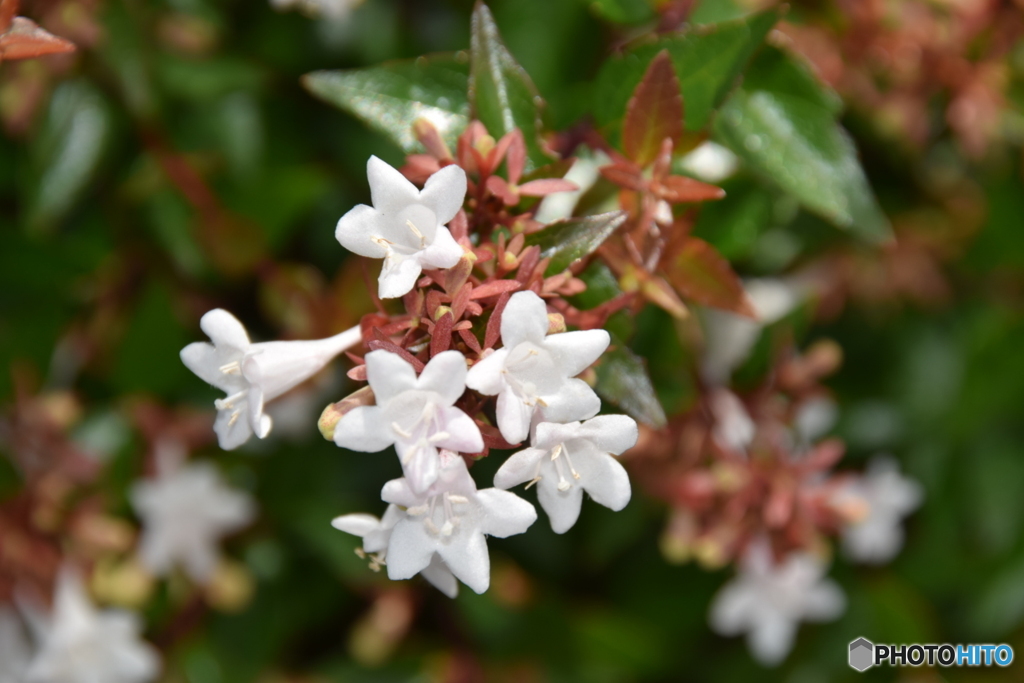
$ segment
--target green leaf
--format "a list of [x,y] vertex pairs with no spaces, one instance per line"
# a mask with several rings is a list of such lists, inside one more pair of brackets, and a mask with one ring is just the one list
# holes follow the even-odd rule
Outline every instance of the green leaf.
[[469,106],[467,97],[468,67],[464,60],[452,55],[433,55],[410,60],[389,62],[371,68],[336,71],[319,71],[305,75],[301,82],[311,93],[351,114],[393,141],[406,153],[422,152],[422,147],[413,135],[412,125],[418,118],[425,118],[435,126],[450,146],[469,122]]
[[562,272],[575,262],[593,253],[626,219],[626,212],[618,211],[584,217],[567,219],[551,223],[542,230],[526,237],[526,246],[540,246],[542,258],[552,258],[546,273],[553,274]]
[[807,68],[776,48],[767,48],[758,58],[741,87],[725,104],[715,122],[715,136],[761,174],[798,199],[804,207],[834,224],[875,243],[891,238],[890,224],[878,206],[857,157],[857,152],[849,136],[836,120],[840,106],[833,93],[814,81]]
[[613,22],[627,24],[637,24],[652,20],[656,15],[649,0],[580,0],[585,4],[589,6],[596,14],[605,19]]
[[724,258],[733,261],[747,257],[751,254],[760,235],[773,226],[774,188],[770,189],[748,177],[741,177],[723,184],[727,196],[722,201],[710,202],[703,205],[693,234],[712,244]]
[[596,369],[597,377],[596,392],[603,398],[615,404],[633,418],[641,422],[657,427],[663,427],[668,421],[657,396],[644,359],[637,355],[624,345],[621,345],[605,353]]
[[502,41],[492,14],[485,4],[477,2],[471,21],[471,33],[469,97],[474,117],[482,122],[493,137],[497,138],[519,128],[524,136],[527,149],[527,172],[551,162],[552,158],[543,152],[541,112],[544,103],[530,77],[510,53]]
[[738,20],[700,27],[695,27],[629,48],[624,54],[609,59],[602,67],[597,78],[594,96],[594,117],[602,128],[615,128],[624,117],[628,101],[655,56],[663,50],[668,50],[679,81],[685,104],[685,128],[690,131],[699,131],[708,124],[714,109],[726,96],[746,63],[778,20],[780,14],[775,10],[770,10]]

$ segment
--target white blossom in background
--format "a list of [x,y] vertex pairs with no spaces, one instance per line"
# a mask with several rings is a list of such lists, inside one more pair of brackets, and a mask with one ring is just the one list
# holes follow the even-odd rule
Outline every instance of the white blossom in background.
[[501,489],[507,489],[524,482],[537,485],[539,503],[549,516],[552,529],[557,533],[564,533],[575,524],[580,513],[584,490],[596,502],[615,511],[622,510],[632,497],[628,474],[615,457],[635,445],[638,437],[637,423],[631,418],[623,415],[597,416],[587,421],[565,424],[541,423],[537,426],[531,447],[510,456],[495,474],[494,485]]
[[32,656],[32,652],[20,619],[15,611],[10,606],[2,605],[0,609],[0,683],[24,683],[28,666]]
[[846,502],[861,502],[866,509],[862,518],[844,527],[842,537],[843,551],[852,559],[871,564],[880,564],[895,558],[904,542],[903,519],[919,507],[923,500],[924,493],[920,483],[900,474],[898,463],[891,458],[882,456],[872,459],[865,473],[845,488],[839,495]]
[[680,161],[682,168],[705,182],[717,184],[733,175],[738,167],[738,157],[732,152],[726,148],[713,142],[708,141],[703,143],[687,154]]
[[298,10],[312,17],[336,22],[346,20],[353,10],[365,0],[270,0],[271,7],[279,11]]
[[140,560],[145,567],[156,575],[165,576],[177,565],[181,565],[195,582],[204,583],[210,579],[220,560],[219,545],[222,537],[249,524],[255,516],[255,505],[250,496],[227,486],[216,468],[211,463],[194,463],[177,466],[164,462],[158,456],[159,474],[155,479],[135,481],[130,492],[130,500],[142,523],[142,533],[138,551]]
[[473,419],[453,405],[465,392],[467,372],[465,357],[458,351],[446,351],[438,354],[428,362],[418,378],[412,365],[397,354],[376,349],[365,356],[367,377],[377,405],[356,407],[344,415],[335,426],[335,442],[341,447],[364,452],[377,452],[394,444],[410,486],[417,492],[423,492],[436,481],[440,472],[439,448],[468,453],[481,452],[484,446],[480,431]]
[[155,680],[159,674],[160,662],[157,650],[139,637],[143,625],[137,614],[121,610],[97,610],[91,603],[78,576],[66,569],[60,575],[56,586],[52,614],[44,616],[29,610],[38,648],[29,665],[25,678],[25,683],[144,683]]
[[711,433],[712,437],[719,446],[734,452],[744,453],[754,438],[756,431],[756,425],[743,403],[735,393],[722,387],[715,387],[709,390],[708,406],[714,420],[714,424]]
[[793,424],[796,437],[801,446],[807,447],[826,435],[835,425],[838,419],[838,407],[834,400],[826,396],[815,396],[802,402],[797,409]]
[[548,334],[549,322],[546,306],[541,298],[533,292],[525,291],[511,295],[501,317],[501,339],[504,347],[483,358],[471,368],[466,380],[467,386],[485,395],[497,395],[497,422],[503,438],[511,444],[521,443],[528,437],[532,423],[541,421],[564,423],[591,418],[600,410],[600,399],[586,383],[575,377],[593,363],[608,347],[610,340],[608,332],[601,329]]
[[361,342],[361,331],[356,327],[326,339],[303,341],[280,341],[251,343],[244,327],[233,315],[221,309],[214,309],[203,316],[199,325],[214,343],[196,342],[185,347],[180,354],[183,363],[203,380],[226,392],[228,396],[215,402],[218,412],[215,428],[222,449],[231,450],[244,444],[254,432],[260,438],[266,437],[272,427],[271,418],[264,413],[264,405],[310,378],[340,353]]
[[357,205],[340,219],[336,228],[336,238],[346,249],[362,256],[385,260],[379,279],[379,297],[384,298],[400,297],[411,291],[424,268],[451,268],[459,262],[464,250],[454,239],[446,226],[462,207],[467,189],[467,179],[463,169],[455,165],[447,166],[430,176],[421,192],[397,170],[375,156],[371,156],[366,167],[373,206]]
[[534,215],[534,220],[542,224],[546,224],[562,219],[567,219],[571,217],[580,199],[597,181],[600,177],[600,167],[612,164],[612,159],[605,152],[598,150],[588,157],[578,156],[569,170],[563,178],[577,185],[577,190],[553,193],[548,195],[541,200]]
[[749,547],[739,566],[738,575],[724,586],[712,601],[709,625],[720,634],[729,636],[745,633],[749,649],[754,657],[763,664],[770,666],[781,662],[792,649],[799,621],[827,621],[839,617],[846,607],[845,595],[835,582],[825,577],[826,567],[820,559],[806,553],[793,553],[776,565],[766,542],[756,540]]
[[449,451],[442,451],[442,470],[435,484],[425,493],[416,493],[405,478],[390,481],[382,488],[383,501],[406,508],[405,517],[395,523],[388,545],[386,558],[389,577],[394,580],[407,579],[425,571],[437,557],[462,582],[478,593],[486,592],[490,581],[490,564],[486,536],[506,537],[524,532],[537,519],[536,511],[530,503],[509,492],[494,488],[478,490],[461,456]]
[[[383,517],[379,519],[375,516],[363,513],[355,513],[337,517],[331,522],[334,528],[364,539],[361,553],[369,556],[371,569],[378,572],[380,567],[386,564],[388,546],[393,528],[401,520],[407,518],[406,512],[396,505],[389,505]],[[419,572],[425,579],[449,597],[454,598],[458,595],[458,581],[439,556],[435,554],[426,568]]]

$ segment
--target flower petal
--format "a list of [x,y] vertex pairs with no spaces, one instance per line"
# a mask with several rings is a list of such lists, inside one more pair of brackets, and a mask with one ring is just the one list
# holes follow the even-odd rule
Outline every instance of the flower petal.
[[410,363],[397,354],[383,350],[375,350],[365,355],[367,377],[370,385],[373,390],[377,405],[382,406],[401,393],[417,387],[417,380],[415,370]]
[[231,355],[236,355],[230,350],[219,350],[211,344],[204,342],[194,342],[183,348],[180,353],[181,360],[189,370],[208,383],[229,394],[234,393],[244,388],[245,382],[239,373],[225,373],[220,369]]
[[507,386],[503,373],[505,362],[509,353],[509,349],[503,348],[492,353],[475,364],[469,369],[466,379],[466,386],[484,395],[497,395]]
[[453,405],[464,393],[466,384],[467,368],[465,356],[461,352],[454,350],[449,350],[436,355],[428,362],[421,373],[415,387],[423,390],[435,392],[443,398],[447,406]]
[[499,429],[504,439],[511,444],[517,444],[525,441],[529,434],[530,423],[534,412],[534,407],[526,404],[514,391],[511,387],[507,387],[498,395],[496,413]]
[[547,514],[552,530],[559,534],[565,533],[576,523],[582,507],[583,489],[578,485],[574,485],[565,491],[559,491],[557,487],[557,479],[551,476],[547,476],[538,483],[538,501]]
[[[477,593],[483,593],[488,589],[490,580],[490,563],[487,545],[483,534],[472,530],[464,529],[459,532],[460,538],[454,540],[449,544],[441,545],[438,549],[438,553],[455,576]],[[389,577],[390,575],[390,550],[389,552]]]
[[381,520],[372,515],[364,513],[353,513],[336,517],[331,522],[331,526],[339,530],[362,538],[381,527]]
[[224,450],[232,450],[239,447],[249,440],[252,433],[248,420],[243,416],[234,417],[235,409],[220,410],[215,421],[214,429],[217,434],[220,448]]
[[424,501],[424,497],[417,494],[413,491],[405,478],[389,480],[382,488],[381,495],[382,500],[390,504],[407,508],[416,506],[420,504]]
[[336,425],[334,437],[335,443],[339,446],[351,450],[363,452],[375,452],[383,450],[394,443],[392,429],[384,422],[381,409],[376,406],[359,406],[346,413]]
[[541,397],[546,405],[541,410],[544,420],[548,422],[559,422],[563,423],[591,418],[600,410],[600,400],[589,385],[579,379],[571,378],[566,380],[556,394]]
[[421,273],[422,269],[418,259],[410,256],[399,256],[394,254],[385,260],[383,268],[378,279],[379,287],[378,293],[381,299],[392,298],[398,298],[403,296],[414,288],[415,284]]
[[367,173],[373,205],[378,211],[386,216],[393,216],[411,204],[419,203],[419,192],[416,187],[397,170],[376,156],[371,156],[367,163]]
[[791,650],[796,632],[796,623],[779,614],[773,612],[763,615],[748,633],[747,642],[753,657],[766,666],[774,666],[781,662]]
[[503,345],[510,349],[525,341],[541,344],[544,340],[549,327],[546,305],[538,295],[531,291],[520,291],[511,296],[502,314],[501,323],[501,336]]
[[464,252],[463,247],[456,242],[446,227],[438,226],[433,242],[420,253],[418,257],[421,264],[429,268],[451,268],[458,264]]
[[537,520],[537,514],[534,506],[522,498],[510,492],[494,488],[488,488],[477,492],[477,501],[482,507],[486,514],[481,526],[481,531],[486,534],[500,538],[523,533]]
[[386,246],[376,240],[382,234],[382,215],[372,207],[360,204],[350,210],[340,218],[336,226],[335,237],[342,246],[352,252],[361,256],[378,259],[384,258],[387,252]]
[[440,469],[440,462],[437,449],[431,445],[424,446],[419,442],[408,443],[400,440],[396,442],[396,448],[406,481],[412,490],[417,493],[423,493],[438,480]]
[[845,609],[846,599],[844,592],[834,581],[827,579],[815,585],[805,593],[803,609],[803,618],[809,621],[828,621],[839,617]]
[[594,501],[615,511],[623,509],[631,498],[631,487],[628,475],[622,465],[614,458],[606,453],[600,452],[593,452],[576,458],[572,453],[574,467],[581,474],[580,484]]
[[436,443],[439,447],[462,453],[479,453],[485,448],[478,425],[463,411],[454,407],[447,407],[440,410],[440,420],[449,437]]
[[433,554],[430,563],[426,568],[421,571],[421,575],[430,583],[447,596],[454,599],[458,594],[458,582],[454,575],[437,554]]
[[597,360],[610,344],[610,334],[601,328],[592,330],[576,331],[550,335],[544,340],[543,346],[553,355],[558,366],[564,369],[567,376],[574,377],[582,372]]
[[250,343],[249,338],[243,325],[230,313],[222,309],[213,309],[202,316],[200,326],[217,347],[226,346],[235,349],[244,353]]
[[393,580],[409,579],[419,573],[429,565],[435,550],[435,544],[426,534],[421,520],[407,519],[399,522],[392,532],[387,551],[387,566],[389,578]]
[[578,437],[590,440],[602,452],[619,455],[635,445],[638,438],[638,427],[635,420],[625,415],[602,415],[587,420],[582,426]]
[[465,171],[459,166],[453,164],[444,167],[429,177],[419,195],[419,202],[430,208],[436,214],[439,225],[445,225],[453,219],[463,205],[467,190],[467,179]]
[[253,432],[258,438],[262,439],[269,435],[272,425],[271,418],[263,413],[264,399],[264,395],[262,387],[257,383],[253,383],[250,387],[246,397],[247,405],[247,413],[246,417]]
[[533,479],[537,472],[537,464],[548,454],[547,450],[539,448],[527,448],[512,455],[501,465],[494,477],[494,486],[500,489],[508,489]]
[[719,634],[728,636],[739,634],[751,626],[753,622],[751,616],[758,608],[757,598],[750,588],[738,579],[733,579],[722,587],[713,599],[709,614],[709,622],[712,629]]

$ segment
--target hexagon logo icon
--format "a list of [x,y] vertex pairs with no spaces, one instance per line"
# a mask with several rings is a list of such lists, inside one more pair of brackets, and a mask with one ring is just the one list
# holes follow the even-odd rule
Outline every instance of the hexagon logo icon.
[[849,643],[849,665],[857,671],[862,672],[873,666],[873,651],[874,647],[873,643],[861,637]]

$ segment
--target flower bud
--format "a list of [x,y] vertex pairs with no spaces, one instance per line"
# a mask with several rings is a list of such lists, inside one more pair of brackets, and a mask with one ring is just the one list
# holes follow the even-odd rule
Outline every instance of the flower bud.
[[356,407],[374,405],[375,399],[371,386],[365,386],[338,402],[330,404],[324,409],[318,421],[318,427],[322,435],[329,441],[333,441],[335,428],[339,420],[346,414]]

